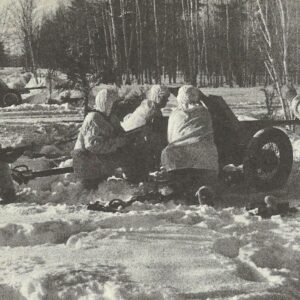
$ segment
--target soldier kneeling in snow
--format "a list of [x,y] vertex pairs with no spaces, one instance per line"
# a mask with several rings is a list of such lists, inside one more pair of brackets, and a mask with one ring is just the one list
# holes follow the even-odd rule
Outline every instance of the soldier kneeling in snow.
[[97,188],[98,184],[109,176],[113,174],[116,168],[120,167],[122,161],[121,148],[125,146],[126,142],[124,131],[121,126],[119,120],[115,115],[111,113],[114,102],[117,101],[118,96],[117,91],[113,88],[107,88],[100,91],[96,97],[95,102],[95,111],[90,112],[86,117],[80,130],[74,150],[73,155],[73,165],[75,173],[82,182],[85,189],[93,189]]
[[180,88],[177,96],[178,108],[172,112],[169,118],[168,129],[168,137],[169,145],[162,151],[161,160],[162,165],[168,172],[171,181],[175,182],[175,187],[185,191],[190,191],[193,197],[200,185],[209,185],[217,183],[218,165],[218,154],[213,135],[212,120],[208,109],[204,106],[200,100],[200,91],[196,88],[190,85],[185,85]]
[[147,129],[147,137],[145,142],[138,145],[139,150],[136,158],[139,165],[144,167],[138,175],[141,180],[146,180],[149,172],[159,168],[161,152],[163,148],[167,145],[167,141],[166,137],[161,109],[166,106],[170,93],[169,89],[163,85],[152,85],[148,98],[142,101],[135,111],[125,117],[122,123],[122,127],[127,131],[136,129],[146,125]]
[[74,150],[73,155],[73,165],[75,173],[86,189],[96,189],[99,183],[108,177],[116,174],[116,170],[120,168],[124,171],[128,179],[134,178],[137,166],[135,160],[136,154],[135,152],[134,141],[139,138],[138,134],[127,135],[121,125],[119,120],[112,111],[113,104],[118,100],[118,94],[115,88],[107,88],[100,91],[96,97],[95,102],[95,110],[89,113],[86,117],[80,130]]
[[[11,172],[9,165],[13,160],[14,162],[14,158],[10,156],[11,155],[5,153],[0,155],[0,197],[2,200],[0,204],[7,204],[12,203],[16,201],[16,194],[13,181],[12,179]],[[0,147],[1,149],[1,144]]]

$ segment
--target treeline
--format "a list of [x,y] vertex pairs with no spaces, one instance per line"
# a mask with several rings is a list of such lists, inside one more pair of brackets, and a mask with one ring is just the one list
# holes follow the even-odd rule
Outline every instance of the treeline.
[[[281,53],[280,47],[273,46],[278,50],[276,57],[286,56],[286,60],[289,80],[300,81],[299,65],[299,28],[298,23],[300,7],[300,1],[296,0],[104,0],[74,0],[67,6],[61,5],[54,15],[43,19],[39,25],[33,25],[34,0],[18,0],[20,4],[24,2],[27,6],[19,11],[25,21],[21,26],[23,31],[25,64],[30,68],[43,67],[54,69],[73,70],[102,76],[102,80],[109,80],[144,83],[159,82],[163,80],[174,83],[180,79],[193,84],[203,85],[203,79],[208,84],[217,86],[223,84],[245,86],[256,85],[258,78],[265,75],[265,80],[268,81],[270,71],[266,67],[267,54],[262,39],[265,33],[264,27],[278,28],[268,33],[286,39],[287,53]],[[284,73],[279,71],[279,77],[288,76]],[[262,23],[261,15],[265,17]],[[275,27],[272,22],[278,22]]]

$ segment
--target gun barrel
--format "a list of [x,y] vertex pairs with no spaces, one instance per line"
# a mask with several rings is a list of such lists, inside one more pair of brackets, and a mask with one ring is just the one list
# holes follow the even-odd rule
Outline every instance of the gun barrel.
[[46,177],[56,175],[66,174],[69,173],[73,173],[74,171],[73,167],[66,167],[64,168],[57,168],[49,169],[41,171],[34,171],[31,173],[31,177],[33,178]]
[[29,87],[25,89],[32,90],[44,89],[48,88],[45,86],[39,86],[35,87]]

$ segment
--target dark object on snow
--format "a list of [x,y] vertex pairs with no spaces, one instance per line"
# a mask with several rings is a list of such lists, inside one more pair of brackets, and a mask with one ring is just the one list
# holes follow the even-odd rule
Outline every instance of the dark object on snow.
[[128,201],[124,201],[120,199],[115,199],[111,200],[108,204],[104,205],[100,204],[100,202],[98,201],[88,204],[87,207],[88,210],[107,212],[113,212],[111,213],[121,212],[127,207],[131,206],[134,202],[143,202],[148,201],[160,203],[163,202],[170,200],[169,197],[161,195],[162,194],[156,193],[147,193],[146,195],[134,196],[129,200]]
[[107,212],[113,212],[111,213],[121,212],[121,210],[128,206],[130,206],[133,202],[138,201],[140,201],[135,199],[137,198],[132,198],[132,199],[126,202],[120,199],[114,199],[110,201],[107,205],[103,205],[98,201],[88,204],[87,207],[88,210],[98,211]]
[[195,195],[198,199],[200,205],[203,205],[214,206],[215,193],[214,192],[211,187],[205,186],[201,186],[203,187],[200,187],[198,191],[197,191]]
[[[156,193],[161,196],[160,202],[172,199],[184,199],[187,205],[199,205],[199,198],[197,193],[199,192],[199,186],[204,187],[204,190],[200,188],[201,190],[201,195],[203,202],[206,195],[207,199],[207,202],[209,202],[207,189],[213,193],[212,189],[207,186],[216,182],[216,177],[205,170],[193,169],[185,169],[173,170],[168,172],[163,169],[159,172],[151,173],[149,177],[149,181],[154,183],[154,190],[158,192]],[[214,206],[211,201],[209,205]],[[201,203],[204,204],[209,204],[207,203]]]
[[129,206],[134,202],[142,200],[142,198],[134,197],[133,197],[128,201],[126,202],[120,199],[114,199],[110,201],[107,205],[103,205],[98,201],[88,204],[87,207],[88,210],[98,211],[107,212],[113,212],[111,213],[121,212],[121,210]]
[[26,94],[30,93],[30,90],[41,89],[46,89],[46,86],[28,88],[18,89],[11,89],[7,86],[5,82],[0,79],[0,107],[4,107],[14,105],[18,105],[22,103],[22,99],[21,94]]
[[56,168],[40,171],[33,171],[28,168],[28,166],[24,165],[19,165],[21,166],[16,166],[12,171],[12,178],[19,184],[27,184],[30,180],[41,177],[45,177],[69,173],[73,173],[74,169],[71,167],[60,168]]
[[98,211],[106,212],[110,212],[114,213],[118,211],[119,210],[112,208],[114,207],[109,207],[109,205],[106,206],[99,203],[101,202],[97,201],[96,202],[88,204],[87,206],[87,210]]
[[247,210],[253,215],[261,216],[263,218],[270,218],[275,215],[286,216],[297,212],[299,210],[298,209],[294,207],[290,207],[289,202],[281,202],[277,203],[275,197],[271,196],[265,196],[265,201],[261,201],[251,202],[246,205],[246,210]]

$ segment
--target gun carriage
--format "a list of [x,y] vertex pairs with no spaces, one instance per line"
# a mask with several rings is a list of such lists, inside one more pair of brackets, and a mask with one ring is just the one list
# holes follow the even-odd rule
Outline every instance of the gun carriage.
[[44,86],[28,88],[16,89],[12,89],[8,87],[4,81],[0,79],[0,107],[4,107],[14,105],[18,105],[22,103],[22,99],[21,95],[30,93],[31,90],[42,89],[46,89],[46,87]]
[[[291,172],[293,161],[293,151],[291,143],[287,134],[284,128],[290,125],[300,125],[300,120],[260,120],[240,121],[235,115],[222,97],[216,96],[204,96],[200,99],[207,107],[212,116],[215,142],[218,150],[220,177],[222,178],[224,166],[231,164],[243,166],[243,179],[248,186],[254,187],[258,190],[269,190],[282,187],[286,183]],[[27,182],[33,178],[73,172],[73,168],[65,168],[34,172],[23,166],[14,170],[16,180],[20,183]],[[161,122],[160,130],[167,132],[168,117],[164,117],[163,122]],[[176,96],[179,88],[170,88],[171,92]]]

